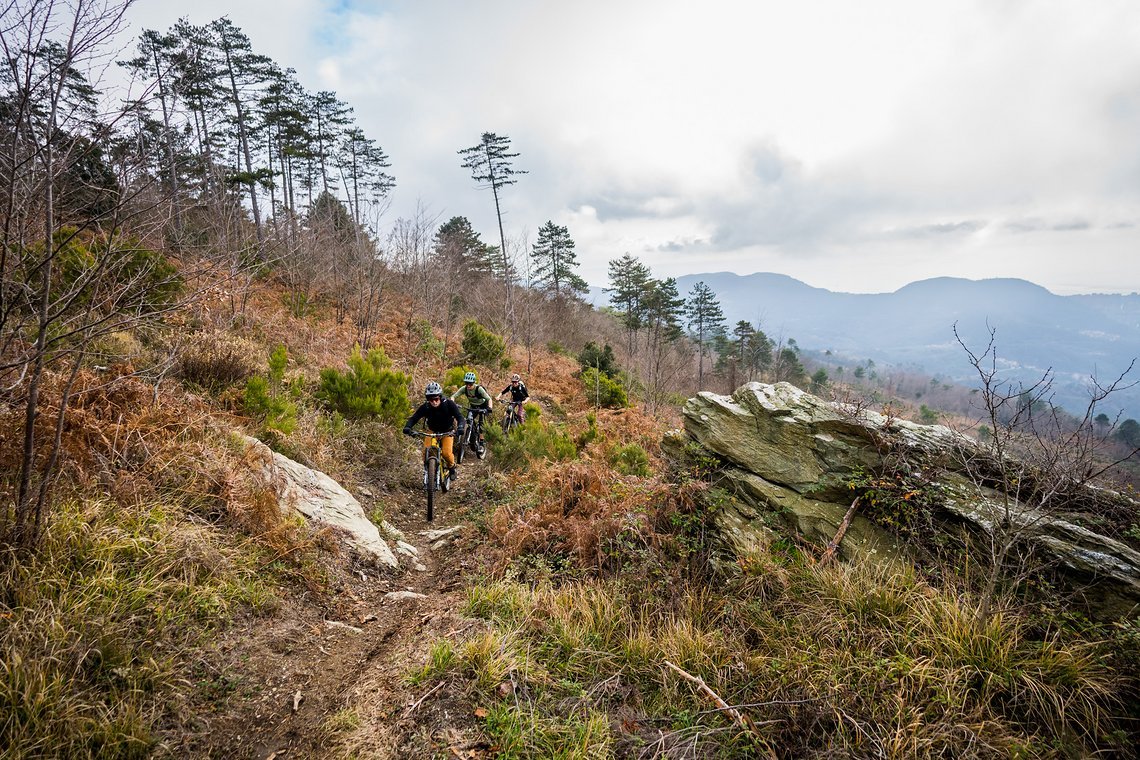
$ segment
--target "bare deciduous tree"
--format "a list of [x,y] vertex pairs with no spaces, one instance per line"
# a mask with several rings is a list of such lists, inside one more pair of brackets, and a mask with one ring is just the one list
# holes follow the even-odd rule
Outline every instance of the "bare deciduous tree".
[[[172,306],[180,281],[175,268],[123,230],[137,216],[142,187],[122,188],[128,172],[117,178],[103,160],[102,145],[113,142],[114,130],[130,106],[116,113],[97,113],[98,95],[88,74],[103,63],[131,1],[75,2],[13,2],[5,6],[0,41],[4,55],[0,99],[0,141],[3,145],[0,173],[3,200],[0,209],[0,409],[23,418],[14,471],[0,483],[0,544],[23,552],[35,548],[45,523],[49,490],[59,468],[65,416],[83,363],[97,338],[153,318]],[[131,162],[120,156],[121,167]]]
[[978,489],[978,499],[996,499],[1000,508],[986,539],[988,567],[977,617],[985,621],[992,613],[1002,580],[1020,578],[1027,568],[1026,539],[1039,524],[1062,513],[1081,511],[1089,500],[1090,489],[1101,477],[1140,452],[1140,447],[1113,456],[1109,438],[1113,427],[1096,424],[1100,407],[1113,393],[1135,384],[1126,381],[1135,361],[1107,386],[1093,376],[1089,390],[1089,400],[1081,418],[1069,415],[1052,403],[1052,370],[1046,370],[1036,381],[1028,385],[1001,379],[995,330],[991,328],[986,346],[980,352],[969,348],[954,326],[955,337],[979,378],[979,408],[988,430],[979,449],[962,447],[959,453],[968,476]]

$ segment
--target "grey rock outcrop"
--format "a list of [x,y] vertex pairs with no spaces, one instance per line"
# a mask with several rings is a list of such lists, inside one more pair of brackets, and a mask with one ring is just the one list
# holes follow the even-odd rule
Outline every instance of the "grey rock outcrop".
[[[942,527],[966,525],[974,535],[987,536],[1006,516],[1003,496],[964,474],[962,455],[980,451],[975,441],[943,426],[926,426],[828,402],[786,383],[771,385],[750,382],[728,397],[705,392],[687,402],[683,409],[684,431],[673,431],[666,437],[665,449],[682,458],[693,445],[724,463],[718,475],[736,498],[714,515],[723,543],[734,553],[745,553],[769,542],[771,535],[792,531],[823,546],[834,538],[855,495],[849,485],[854,478],[886,470],[903,450],[911,459],[938,463],[936,517]],[[1140,553],[1128,544],[1084,526],[1057,511],[1046,514],[1014,501],[1010,521],[1026,545],[1032,546],[1042,560],[1072,576],[1075,582],[1092,590],[1087,596],[1107,614],[1125,614],[1140,603]],[[838,551],[846,559],[913,556],[906,540],[856,512]]]
[[243,436],[246,447],[244,460],[255,482],[275,495],[282,516],[298,513],[313,525],[334,527],[355,552],[368,561],[391,568],[399,568],[399,562],[389,545],[381,536],[377,526],[368,519],[358,501],[336,481],[324,473],[304,466],[273,450],[253,437]]

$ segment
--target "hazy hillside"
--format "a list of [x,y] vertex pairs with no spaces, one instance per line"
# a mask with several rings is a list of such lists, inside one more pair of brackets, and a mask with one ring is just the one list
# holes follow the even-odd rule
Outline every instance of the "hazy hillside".
[[[1019,279],[968,280],[955,278],[939,278],[912,283],[892,293],[874,294],[839,293],[812,287],[784,275],[761,273],[744,276],[722,272],[688,275],[678,278],[679,291],[686,294],[698,280],[707,283],[717,294],[730,324],[743,319],[757,324],[775,340],[793,338],[805,349],[831,350],[836,356],[904,366],[970,385],[976,379],[953,333],[954,324],[971,349],[984,350],[990,326],[995,329],[999,363],[1007,368],[1009,378],[1032,382],[1048,369],[1053,369],[1058,402],[1069,408],[1084,408],[1088,379],[1094,374],[1103,381],[1112,381],[1140,352],[1140,294],[1059,296],[1035,284]],[[1133,388],[1117,393],[1110,415],[1119,406],[1127,417],[1140,415],[1140,389]]]

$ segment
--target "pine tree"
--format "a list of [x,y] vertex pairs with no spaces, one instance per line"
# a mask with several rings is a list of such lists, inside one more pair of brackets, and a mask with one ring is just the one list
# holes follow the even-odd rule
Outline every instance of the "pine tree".
[[333,91],[320,91],[310,99],[311,111],[314,126],[313,135],[315,143],[314,154],[319,167],[322,189],[324,193],[330,192],[329,183],[330,170],[329,165],[334,159],[337,145],[351,122],[349,115],[353,110],[337,98]]
[[685,300],[679,296],[674,277],[661,280],[650,280],[642,302],[645,328],[647,332],[648,364],[647,390],[651,408],[655,408],[663,400],[665,392],[667,359],[672,352],[676,342],[682,335],[681,322]]
[[[309,127],[311,118],[303,108],[304,92],[292,69],[275,69],[271,74],[270,81],[260,101],[261,118],[265,127],[265,131],[270,179],[269,187],[274,211],[275,227],[277,216],[282,215],[287,219],[291,236],[295,240],[298,232],[296,223],[298,216],[295,199],[294,164],[296,160],[303,160],[309,150],[310,138]],[[276,199],[277,177],[280,177],[281,200]]]
[[358,225],[363,226],[363,203],[382,201],[395,186],[395,179],[386,171],[391,165],[388,157],[375,140],[366,138],[362,130],[353,126],[344,132],[337,157],[350,208]]
[[627,252],[620,259],[610,260],[608,269],[610,284],[610,302],[619,313],[627,332],[628,352],[632,356],[635,350],[635,334],[641,328],[644,314],[642,306],[651,278],[649,267]]
[[240,163],[244,158],[244,171],[237,170],[231,174],[230,181],[247,186],[259,249],[265,244],[257,193],[257,184],[262,172],[253,168],[251,142],[254,138],[253,129],[249,114],[250,106],[248,91],[261,86],[267,79],[271,61],[265,56],[254,53],[249,38],[225,17],[211,23],[212,42],[220,53],[220,69],[218,73],[223,77],[228,98],[234,109],[231,120],[236,132],[236,147],[240,158],[234,163]]
[[180,168],[176,154],[180,152],[178,147],[179,139],[173,126],[177,101],[170,72],[173,65],[173,57],[177,47],[177,40],[170,34],[163,35],[156,31],[147,29],[142,32],[137,49],[139,55],[120,64],[142,78],[147,79],[153,78],[155,85],[151,96],[158,101],[161,112],[161,136],[166,166],[158,174],[162,179],[168,194],[175,233],[180,233],[182,224],[180,196]]
[[463,158],[462,166],[471,170],[473,180],[491,189],[493,193],[500,236],[500,252],[502,259],[502,274],[504,278],[507,301],[507,322],[513,322],[513,300],[511,288],[511,268],[506,246],[502,223],[502,214],[499,193],[502,188],[517,182],[513,177],[527,172],[513,168],[512,160],[520,154],[509,152],[509,137],[487,132],[482,134],[480,144],[458,151]]
[[588,291],[587,283],[574,270],[579,266],[574,252],[575,244],[566,227],[556,225],[549,220],[539,231],[537,240],[532,249],[532,260],[533,264],[532,277],[535,284],[553,293],[556,298],[563,295],[582,294]]
[[695,330],[698,349],[698,390],[703,390],[703,363],[706,341],[723,328],[725,318],[721,307],[712,289],[704,281],[699,281],[693,286],[685,305],[685,314],[690,328]]
[[455,269],[467,277],[486,277],[492,274],[492,262],[489,257],[491,252],[496,250],[483,242],[474,230],[466,217],[456,216],[438,228],[434,238],[434,252],[444,266]]

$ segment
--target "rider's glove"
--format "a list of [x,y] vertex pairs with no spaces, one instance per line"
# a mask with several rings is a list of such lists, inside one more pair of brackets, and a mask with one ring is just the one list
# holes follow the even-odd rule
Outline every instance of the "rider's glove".
[[413,430],[410,426],[405,426],[402,431],[404,435],[410,436],[413,434]]
[[456,434],[457,436],[462,437],[463,434],[465,429],[465,425],[460,425],[457,427]]

